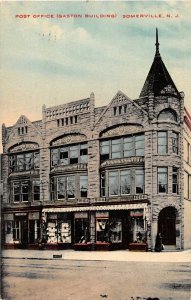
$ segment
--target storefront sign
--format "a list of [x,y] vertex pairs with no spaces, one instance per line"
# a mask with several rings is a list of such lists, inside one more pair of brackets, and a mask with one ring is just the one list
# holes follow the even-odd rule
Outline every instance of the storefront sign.
[[15,213],[15,216],[27,216],[27,213],[23,213],[25,212],[21,213]]
[[40,212],[30,212],[29,215],[29,220],[39,220],[39,216],[40,218],[39,213]]
[[140,210],[138,209],[136,210],[131,210],[130,213],[131,218],[132,217],[136,217],[143,216],[143,211],[141,208]]
[[79,218],[88,218],[88,213],[86,212],[78,212],[80,213],[75,213],[74,217],[77,219],[77,218],[81,219]]
[[13,214],[4,214],[4,220],[7,221],[13,221],[14,219]]
[[102,212],[98,211],[97,213],[96,211],[96,218],[108,218],[109,216],[109,212],[106,211]]

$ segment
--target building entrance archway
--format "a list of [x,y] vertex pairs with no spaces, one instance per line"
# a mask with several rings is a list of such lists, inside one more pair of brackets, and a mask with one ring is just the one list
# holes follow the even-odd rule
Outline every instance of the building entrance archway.
[[160,213],[159,212],[158,225],[158,232],[160,232],[162,237],[162,241],[164,245],[176,245],[176,211],[175,207],[167,207],[163,209],[162,209]]

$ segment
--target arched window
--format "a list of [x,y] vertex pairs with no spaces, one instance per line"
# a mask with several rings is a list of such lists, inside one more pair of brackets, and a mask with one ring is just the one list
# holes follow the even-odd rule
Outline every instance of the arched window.
[[172,121],[177,122],[177,116],[176,112],[170,109],[165,109],[159,113],[158,118],[159,121],[165,121],[169,122]]

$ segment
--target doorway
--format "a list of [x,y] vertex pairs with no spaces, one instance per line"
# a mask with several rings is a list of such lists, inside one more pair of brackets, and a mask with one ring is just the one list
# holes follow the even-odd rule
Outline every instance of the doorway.
[[161,233],[162,241],[164,245],[176,245],[176,209],[173,207],[167,207],[163,209],[162,209],[160,213],[159,212],[158,225],[158,232]]

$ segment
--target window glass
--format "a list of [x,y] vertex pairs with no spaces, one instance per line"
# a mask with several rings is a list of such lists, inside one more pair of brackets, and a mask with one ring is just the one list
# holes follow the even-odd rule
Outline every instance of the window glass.
[[165,167],[162,167],[158,168],[158,192],[161,193],[167,193],[167,182],[168,178],[167,177],[168,173],[167,172],[167,168]]
[[168,149],[167,144],[167,132],[163,131],[164,132],[158,132],[158,154],[167,154]]
[[110,151],[109,150],[110,146],[110,142],[109,140],[107,141],[102,141],[101,144],[101,150],[100,148],[101,154],[101,162],[103,162],[105,160],[109,159],[109,155]]
[[144,135],[137,135],[139,136],[135,136],[135,155],[138,156],[144,156],[144,150],[145,146],[144,141]]
[[136,194],[144,193],[144,170],[135,170],[135,180],[136,190]]
[[19,202],[20,200],[21,189],[20,182],[13,182],[13,196],[14,202]]
[[96,241],[99,242],[109,242],[109,220],[107,219],[97,219],[96,222]]
[[173,175],[172,182],[173,182],[172,187],[172,192],[178,194],[178,168],[174,167],[173,168],[173,172],[172,177]]
[[173,132],[172,135],[172,152],[178,154],[178,133]]
[[23,171],[24,169],[24,155],[17,155],[17,170],[19,171]]
[[71,146],[70,149],[70,164],[73,164],[78,163],[78,146]]
[[101,174],[101,196],[104,197],[106,196],[105,189],[105,183],[106,185],[105,180],[105,174],[103,174],[105,173]]
[[109,220],[111,221],[109,223],[110,227],[110,241],[113,243],[122,242],[122,223],[121,219],[115,219],[117,218],[113,219],[115,218]]
[[51,154],[52,166],[54,166],[58,165],[58,149],[51,149]]
[[128,157],[133,156],[135,155],[134,148],[134,140],[132,136],[128,137],[127,137],[123,139],[124,143],[124,157]]
[[60,199],[64,199],[65,197],[65,177],[60,177],[58,178],[57,179],[57,198]]
[[118,176],[118,172],[109,172],[109,195],[118,195],[119,193],[119,185],[118,178],[119,180]]
[[80,145],[80,162],[83,163],[87,163],[88,157],[88,151],[87,144],[84,144]]
[[125,171],[121,171],[120,174],[120,180],[121,194],[130,194],[130,185],[131,187],[130,180],[130,170],[123,170]]
[[86,175],[80,175],[80,196],[83,197],[87,197],[88,185],[88,176]]
[[28,201],[29,193],[29,182],[27,181],[23,181],[22,183],[21,181],[21,186],[22,200],[23,202],[27,202]]
[[111,143],[111,158],[120,158],[121,156],[121,139],[114,139],[116,140],[112,140]]
[[67,165],[68,163],[68,148],[67,147],[64,147],[60,148],[60,164],[63,165]]
[[67,198],[75,198],[75,176],[68,176],[67,179]]
[[89,223],[88,219],[84,218],[80,218],[82,219],[75,219],[75,243],[86,243],[90,241],[89,227]]
[[33,183],[33,200],[36,201],[40,200],[40,181],[38,180],[34,180]]
[[14,155],[12,156],[10,156],[9,159],[9,164],[10,172],[15,172],[16,170],[16,156]]
[[27,170],[31,170],[33,165],[33,153],[28,153],[26,154],[25,155],[25,169]]

